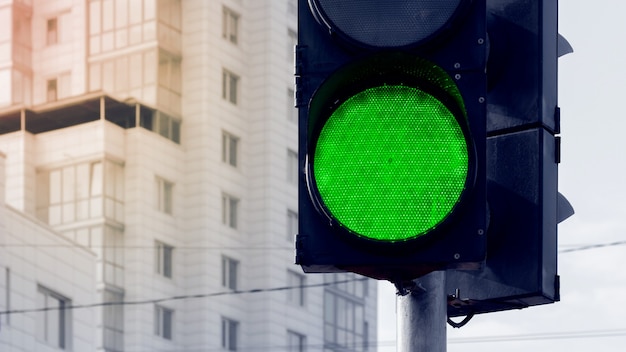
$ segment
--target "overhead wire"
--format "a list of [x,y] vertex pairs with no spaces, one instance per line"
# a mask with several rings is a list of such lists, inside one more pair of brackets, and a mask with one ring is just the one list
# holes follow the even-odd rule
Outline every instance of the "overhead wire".
[[203,298],[230,295],[237,295],[258,293],[267,292],[283,291],[287,290],[331,286],[351,282],[372,280],[364,277],[362,278],[357,278],[312,284],[285,286],[274,287],[272,288],[240,290],[231,290],[207,293],[173,296],[151,299],[132,301],[124,301],[102,302],[88,304],[68,305],[60,307],[47,307],[28,309],[17,309],[4,311],[0,311],[0,316],[13,314],[42,312],[60,310],[68,310],[90,308],[109,306],[122,305],[126,306],[131,305],[156,304],[168,301],[172,301],[199,298]]
[[[171,301],[233,295],[249,294],[328,286],[351,282],[369,280],[366,278],[351,279],[305,285],[276,287],[270,288],[242,290],[232,290],[209,293],[173,296],[154,299],[131,301],[105,302],[77,305],[70,305],[62,307],[46,307],[30,309],[20,309],[4,311],[0,311],[0,316],[13,314],[42,312],[56,310],[82,309],[118,305],[131,305],[154,304]],[[562,339],[615,337],[626,336],[626,329],[612,329],[610,330],[596,330],[508,335],[481,336],[465,338],[455,338],[447,340],[449,344],[481,343]],[[174,248],[181,250],[264,250],[294,250],[290,247],[278,246],[252,247],[202,246],[183,246]],[[558,253],[568,253],[617,246],[626,245],[626,241],[615,241],[615,242],[584,245],[566,249],[561,249]],[[39,244],[10,244],[0,244],[0,247],[9,248],[29,247],[46,248],[62,248],[75,247],[79,245]],[[106,246],[89,246],[91,248],[152,249],[156,246]],[[375,344],[379,346],[391,344],[395,342],[384,342],[368,341],[369,344]],[[271,346],[267,350],[283,349],[280,346]],[[263,348],[255,348],[254,351],[263,350]],[[197,351],[210,351],[205,348]],[[309,348],[317,348],[312,344]]]
[[[157,303],[167,301],[197,298],[201,298],[252,293],[279,291],[300,288],[309,288],[326,286],[355,281],[368,280],[366,278],[353,279],[315,284],[296,286],[286,286],[263,289],[237,290],[222,291],[220,292],[189,295],[174,296],[156,299],[133,301],[111,302],[102,302],[90,304],[68,306],[61,308],[50,307],[31,309],[0,311],[0,315],[35,312],[39,312],[62,309],[74,309],[116,305],[131,305]],[[626,241],[618,241],[609,243],[588,245],[568,249],[560,250],[559,253],[567,253],[592,249],[623,245],[626,244]],[[292,250],[292,248],[280,247],[175,247],[178,249],[212,249],[216,250],[227,249],[232,249],[267,250],[276,249],[285,250],[287,249]],[[0,247],[68,247],[72,245],[52,245],[30,244],[0,244]],[[147,249],[156,248],[153,246],[124,246],[121,248],[132,249]],[[100,246],[108,248],[120,248],[115,246]]]
[[457,338],[449,339],[447,343],[475,343],[498,342],[523,341],[549,340],[560,339],[591,338],[611,337],[626,336],[626,328],[622,329],[587,330],[577,331],[570,331],[554,332],[506,335],[500,335],[482,336],[463,338]]
[[[28,309],[19,309],[4,311],[0,311],[0,316],[5,315],[42,312],[56,310],[65,310],[90,308],[120,305],[132,305],[155,304],[170,301],[214,297],[220,296],[249,294],[280,291],[336,285],[350,282],[370,280],[366,278],[355,278],[314,284],[299,285],[243,290],[231,290],[208,293],[174,296],[152,299],[132,301],[105,302],[77,305],[69,305],[62,307],[48,307]],[[584,338],[598,338],[626,336],[626,329],[607,329],[603,330],[593,330],[539,333],[528,334],[480,336],[464,338],[453,338],[446,341],[450,344],[485,343],[516,341],[527,341]],[[606,247],[625,245],[626,241],[618,241],[609,243],[588,245],[558,251],[562,253],[566,253]],[[287,348],[287,346],[272,346],[264,347],[260,346],[252,349],[242,349],[242,351],[249,351],[272,350]],[[369,340],[368,345],[387,346],[393,346],[396,342],[390,341],[373,341]],[[230,247],[205,247],[205,249],[221,249]],[[324,347],[320,345],[306,345],[310,348]],[[247,249],[270,249],[267,247],[259,248],[249,247]],[[138,246],[134,248],[154,248],[150,246],[142,247]],[[212,351],[209,349],[200,349],[197,351]],[[198,247],[188,247],[193,249]]]
[[572,248],[559,250],[559,253],[568,253],[572,252],[588,250],[593,249],[608,247],[624,245],[626,244],[626,240],[622,241],[619,241],[607,243],[590,244]]

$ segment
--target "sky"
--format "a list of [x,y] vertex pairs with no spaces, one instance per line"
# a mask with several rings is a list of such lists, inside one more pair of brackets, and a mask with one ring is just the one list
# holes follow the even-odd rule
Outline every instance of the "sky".
[[[447,326],[447,352],[493,351],[523,352],[584,352],[592,351],[613,352],[624,351],[626,340],[626,268],[621,260],[626,259],[626,244],[602,246],[567,252],[563,250],[579,249],[584,246],[602,245],[626,241],[626,137],[626,110],[620,105],[626,102],[626,21],[623,16],[626,11],[626,0],[560,0],[559,5],[559,31],[572,45],[574,53],[559,58],[559,105],[561,109],[562,160],[559,166],[559,190],[573,204],[576,214],[559,225],[559,274],[561,278],[561,301],[554,304],[532,307],[521,310],[477,315],[464,327],[457,329]],[[379,352],[395,352],[395,301],[395,290],[389,282],[381,282],[379,286]]]

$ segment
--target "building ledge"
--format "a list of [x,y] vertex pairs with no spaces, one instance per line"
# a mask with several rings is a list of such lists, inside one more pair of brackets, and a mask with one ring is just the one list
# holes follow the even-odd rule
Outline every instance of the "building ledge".
[[101,119],[112,122],[124,128],[136,127],[137,103],[130,103],[120,101],[100,92],[66,99],[28,108],[24,106],[12,107],[0,111],[0,134],[4,134],[22,130],[35,134],[68,127]]

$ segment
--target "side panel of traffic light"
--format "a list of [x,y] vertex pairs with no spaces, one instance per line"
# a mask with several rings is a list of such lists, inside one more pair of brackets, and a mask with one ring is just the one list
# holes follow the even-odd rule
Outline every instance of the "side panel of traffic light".
[[448,315],[455,316],[520,308],[559,301],[559,278],[557,274],[557,223],[564,219],[559,219],[558,164],[560,158],[559,113],[557,102],[557,61],[558,57],[557,0],[532,1],[528,0],[489,0],[487,4],[489,22],[490,52],[488,67],[488,95],[487,190],[490,213],[490,224],[487,234],[488,248],[484,269],[480,271],[465,271],[451,270],[447,272],[447,291],[456,298],[450,301]]

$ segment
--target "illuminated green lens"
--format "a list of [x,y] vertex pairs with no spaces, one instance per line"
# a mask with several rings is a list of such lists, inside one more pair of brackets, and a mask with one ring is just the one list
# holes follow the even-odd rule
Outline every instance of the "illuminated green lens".
[[459,201],[465,186],[468,173],[468,148],[464,134],[452,112],[436,98],[420,89],[399,85],[375,87],[365,90],[349,98],[336,109],[322,128],[314,150],[313,169],[315,181],[323,203],[333,217],[345,227],[358,235],[371,239],[391,242],[409,240],[426,234],[445,220]]

